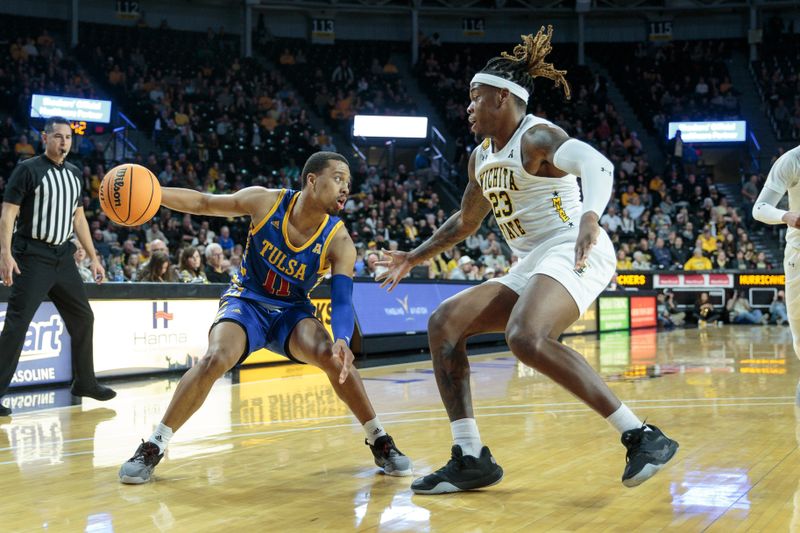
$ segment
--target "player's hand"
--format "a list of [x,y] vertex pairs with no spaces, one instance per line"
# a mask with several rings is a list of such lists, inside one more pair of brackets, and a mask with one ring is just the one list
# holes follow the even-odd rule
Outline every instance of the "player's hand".
[[97,257],[90,264],[89,268],[96,283],[101,284],[105,277],[105,270]]
[[342,369],[339,376],[339,383],[344,384],[348,377],[354,360],[354,355],[350,348],[344,340],[340,339],[334,343],[332,350],[333,352],[333,358],[342,362]]
[[13,273],[22,274],[16,262],[11,253],[0,253],[0,277],[4,286],[11,286],[13,283]]
[[579,233],[576,241],[575,250],[575,270],[580,270],[585,267],[591,248],[596,245],[600,230],[598,223],[598,218],[596,214],[592,212],[587,212],[582,216],[579,229]]
[[783,215],[782,220],[786,223],[788,227],[800,228],[800,213],[791,211],[788,211]]
[[387,268],[386,271],[376,276],[376,281],[381,282],[381,288],[388,287],[388,292],[391,292],[396,286],[410,271],[416,265],[409,259],[410,253],[402,251],[387,251],[383,253],[389,258],[376,262],[376,266],[382,266]]

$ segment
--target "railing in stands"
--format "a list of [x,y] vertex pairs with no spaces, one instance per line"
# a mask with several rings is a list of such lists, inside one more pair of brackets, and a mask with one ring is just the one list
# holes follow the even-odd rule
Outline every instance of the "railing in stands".
[[363,152],[359,149],[355,142],[351,142],[351,146],[355,155],[362,161],[366,163],[367,159]]
[[748,144],[749,153],[751,160],[751,172],[759,172],[761,168],[761,148],[755,135],[751,129],[749,133],[750,142]]

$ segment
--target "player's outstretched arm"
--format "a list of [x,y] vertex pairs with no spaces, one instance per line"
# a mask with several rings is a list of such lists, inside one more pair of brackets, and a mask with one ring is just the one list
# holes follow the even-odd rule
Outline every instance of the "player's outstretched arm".
[[795,168],[786,153],[775,162],[771,169],[766,182],[755,202],[752,211],[753,218],[763,223],[774,225],[785,223],[790,227],[800,228],[800,213],[778,209],[777,205],[790,187],[795,186],[800,178],[800,169]]
[[335,234],[328,250],[328,257],[322,259],[330,261],[331,267],[331,325],[334,337],[333,356],[341,362],[341,371],[339,377],[340,385],[345,382],[351,370],[354,357],[349,345],[351,341],[354,328],[354,313],[352,301],[353,282],[352,278],[356,259],[356,250],[349,233],[345,230]]
[[162,188],[162,205],[171,209],[182,212],[199,215],[234,217],[241,216],[251,216],[254,220],[259,220],[264,217],[278,199],[280,191],[256,186],[242,189],[232,194],[224,194],[218,195],[203,193],[189,189],[166,187]]
[[410,252],[394,251],[384,251],[389,258],[376,264],[387,267],[387,270],[377,277],[376,281],[382,281],[381,287],[387,287],[390,292],[412,268],[426,260],[431,258],[461,242],[478,230],[483,220],[491,209],[491,204],[483,195],[481,188],[475,176],[475,163],[476,151],[472,152],[468,168],[469,180],[462,198],[461,209],[450,217],[436,230],[432,236],[416,248]]

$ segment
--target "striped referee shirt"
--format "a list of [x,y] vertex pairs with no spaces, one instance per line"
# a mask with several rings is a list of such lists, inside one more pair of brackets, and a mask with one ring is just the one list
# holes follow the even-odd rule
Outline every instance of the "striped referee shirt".
[[70,239],[73,233],[73,220],[74,214],[81,201],[82,189],[81,172],[76,166],[68,162],[58,165],[43,154],[20,163],[11,174],[6,187],[3,201],[20,206],[15,235],[42,241],[54,245],[60,245]]

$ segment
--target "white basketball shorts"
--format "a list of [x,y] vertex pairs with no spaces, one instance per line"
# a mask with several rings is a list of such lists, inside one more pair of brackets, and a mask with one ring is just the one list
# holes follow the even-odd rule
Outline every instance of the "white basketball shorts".
[[796,356],[800,357],[800,249],[787,245],[785,248],[784,261],[785,283],[785,299],[788,317],[793,340],[793,344]]
[[597,244],[592,247],[585,268],[580,273],[575,270],[575,240],[570,240],[559,242],[546,241],[518,261],[505,276],[486,281],[501,283],[521,295],[531,278],[537,274],[544,274],[554,279],[564,286],[574,300],[581,315],[609,284],[616,270],[616,257],[612,242],[605,231],[600,230]]

